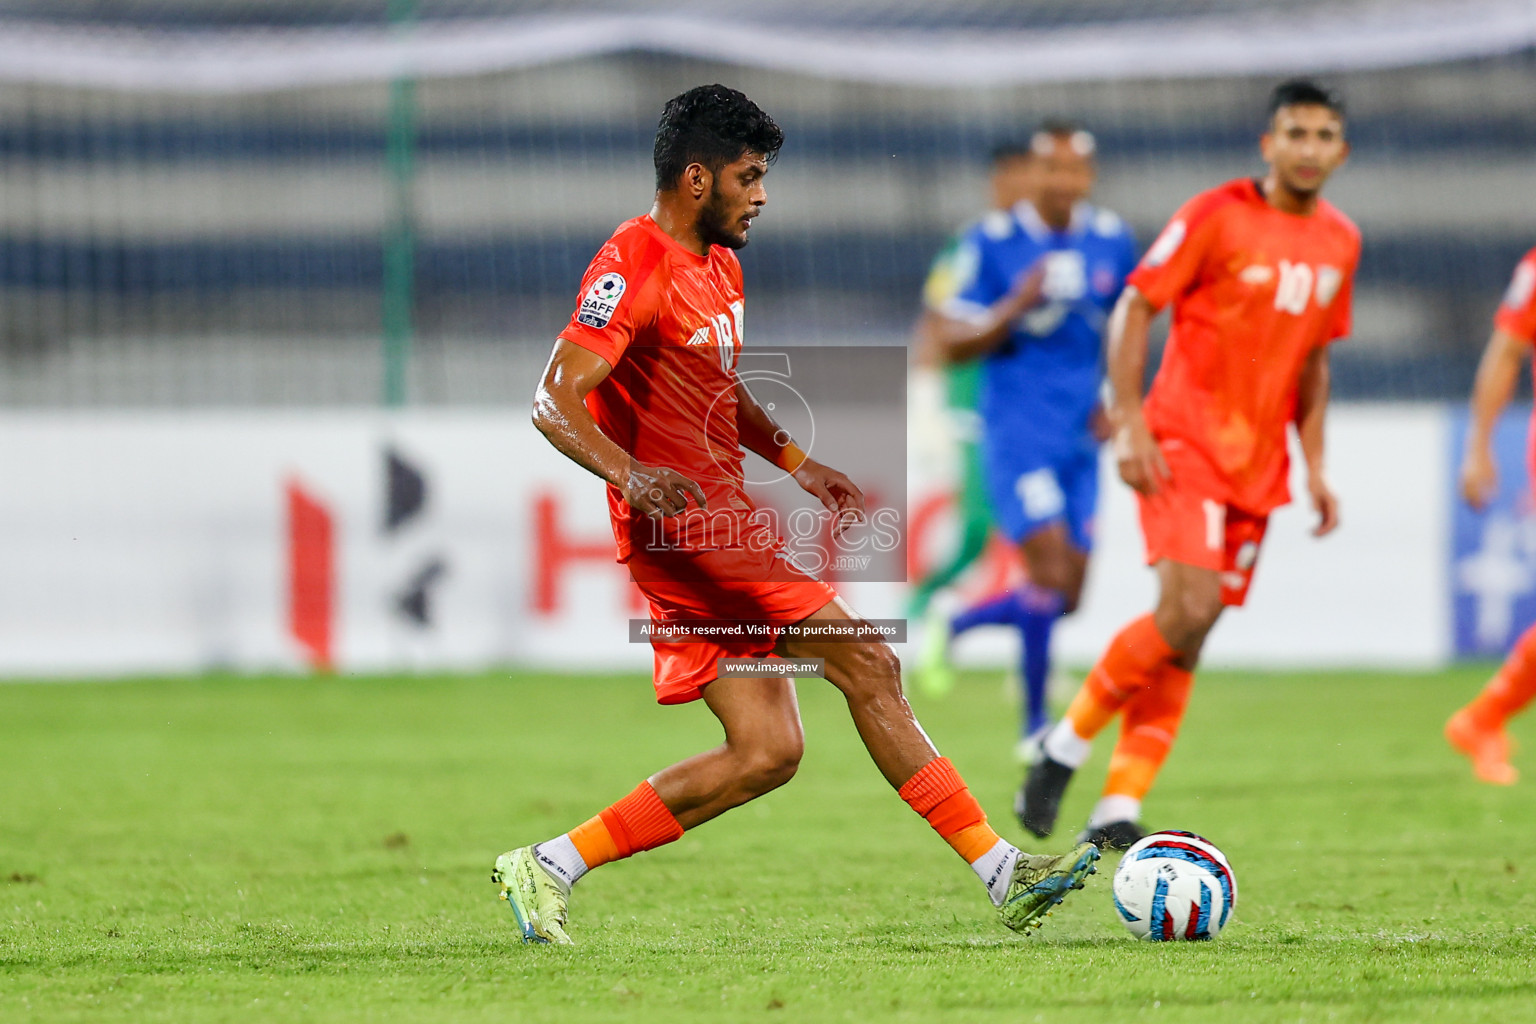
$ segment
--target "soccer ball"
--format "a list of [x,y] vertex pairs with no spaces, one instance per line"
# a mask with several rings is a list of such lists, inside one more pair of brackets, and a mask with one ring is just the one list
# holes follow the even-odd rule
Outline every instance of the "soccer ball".
[[1123,924],[1137,938],[1148,941],[1213,940],[1227,923],[1235,906],[1237,891],[1235,877],[1224,854],[1210,842],[1192,832],[1162,831],[1147,836],[1126,850],[1113,878],[1113,902]]

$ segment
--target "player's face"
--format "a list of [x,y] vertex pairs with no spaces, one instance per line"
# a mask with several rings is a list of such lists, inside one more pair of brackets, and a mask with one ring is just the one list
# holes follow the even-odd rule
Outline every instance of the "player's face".
[[767,163],[763,155],[749,152],[734,162],[726,165],[714,176],[710,192],[700,210],[698,226],[701,238],[708,244],[717,244],[733,249],[740,249],[747,245],[751,220],[757,216],[768,200],[763,180],[767,172]]
[[1276,112],[1270,129],[1261,140],[1262,153],[1280,184],[1297,195],[1309,197],[1317,194],[1333,171],[1347,159],[1348,149],[1342,121],[1336,113],[1327,107],[1309,104],[1283,107]]
[[1035,166],[1036,204],[1042,215],[1052,222],[1064,222],[1070,219],[1073,207],[1088,197],[1094,185],[1096,173],[1092,156],[1078,151],[1070,136],[1052,136],[1048,147],[1043,147],[1035,152],[1032,162]]
[[992,203],[994,209],[1009,209],[1025,199],[1032,198],[1035,192],[1035,162],[1026,155],[1020,154],[1004,158],[994,165],[991,177]]

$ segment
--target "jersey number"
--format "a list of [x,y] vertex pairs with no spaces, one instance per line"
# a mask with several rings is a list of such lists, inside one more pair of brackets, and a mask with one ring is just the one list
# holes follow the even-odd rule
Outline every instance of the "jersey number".
[[740,301],[730,303],[729,312],[715,315],[712,319],[712,325],[722,369],[729,371],[734,367],[737,344],[743,337],[744,304]]
[[1315,276],[1312,267],[1305,263],[1293,263],[1282,259],[1279,263],[1279,282],[1277,286],[1275,298],[1275,309],[1296,315],[1304,313],[1313,288]]
[[1225,526],[1226,506],[1210,499],[1204,499],[1201,504],[1205,515],[1206,541],[1207,548],[1213,551],[1222,551],[1225,547]]

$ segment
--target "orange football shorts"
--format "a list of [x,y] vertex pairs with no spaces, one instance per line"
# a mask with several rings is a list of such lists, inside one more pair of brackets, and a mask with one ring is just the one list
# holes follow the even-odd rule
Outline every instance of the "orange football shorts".
[[1136,496],[1149,566],[1165,559],[1218,572],[1221,577],[1223,604],[1240,607],[1246,600],[1267,527],[1268,515],[1255,515],[1228,503],[1221,497],[1225,489],[1202,458],[1178,444],[1163,443],[1163,451],[1173,477],[1162,482],[1157,494]]

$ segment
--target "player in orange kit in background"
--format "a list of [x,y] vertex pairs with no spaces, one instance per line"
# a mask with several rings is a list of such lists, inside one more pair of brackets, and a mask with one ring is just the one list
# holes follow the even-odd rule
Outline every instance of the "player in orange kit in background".
[[[796,565],[745,491],[743,464],[748,448],[789,474],[834,516],[833,536],[863,517],[864,497],[847,476],[806,456],[735,373],[743,342],[743,273],[734,251],[746,246],[752,221],[767,203],[764,178],[784,139],[779,126],[742,93],[717,85],[695,88],[667,102],[653,147],[657,189],[652,210],[621,225],[588,266],[572,320],[559,335],[534,400],[534,423],[558,450],[608,483],[607,499],[620,557],[649,601],[652,621],[694,631],[685,639],[654,639],[656,696],[663,705],[702,700],[722,724],[724,743],[656,772],[621,799],[569,832],[498,856],[492,873],[527,942],[570,942],[564,929],[570,888],[592,868],[680,839],[684,832],[790,781],[802,756],[803,738],[793,678],[753,663],[749,676],[724,672],[722,658],[778,656],[824,660],[826,677],[841,693],[873,762],[895,790],[973,868],[1006,927],[1029,929],[1091,873],[1099,852],[1087,843],[1060,857],[1026,855],[996,834],[954,766],[935,749],[903,696],[897,657],[882,640],[784,636],[785,627],[818,623],[852,633],[862,621],[828,586]],[[765,628],[722,638],[714,626],[721,621]]]
[[[1494,327],[1481,360],[1471,400],[1471,423],[1461,473],[1462,495],[1472,507],[1482,510],[1498,491],[1498,472],[1490,444],[1496,421],[1513,396],[1519,373],[1536,340],[1536,247],[1519,263],[1495,317]],[[1509,761],[1510,746],[1504,723],[1536,698],[1536,624],[1523,632],[1498,672],[1473,701],[1456,712],[1444,726],[1447,741],[1471,759],[1476,776],[1485,782],[1508,785],[1518,781],[1518,772]],[[1532,482],[1536,486],[1536,425],[1533,429],[1528,448]]]
[[[1020,821],[1039,837],[1051,834],[1069,778],[1087,757],[1092,738],[1118,713],[1123,721],[1104,792],[1080,838],[1121,850],[1142,837],[1141,807],[1180,727],[1203,642],[1225,607],[1244,603],[1271,510],[1289,501],[1287,428],[1294,423],[1307,464],[1309,496],[1319,518],[1314,534],[1323,537],[1338,525],[1338,502],[1324,474],[1324,414],[1329,392],[1328,343],[1349,333],[1352,283],[1359,254],[1359,233],[1347,218],[1319,196],[1325,181],[1348,158],[1342,103],[1332,93],[1308,81],[1289,81],[1273,90],[1261,151],[1270,170],[1262,180],[1239,179],[1197,196],[1178,211],[1130,277],[1109,328],[1109,378],[1114,391],[1115,450],[1121,478],[1136,491],[1148,563],[1156,568],[1161,593],[1154,612],[1128,624],[1110,643],[1059,722],[1048,733],[1021,795]],[[1145,403],[1142,394],[1150,324],[1170,302],[1174,316],[1166,353]]]

